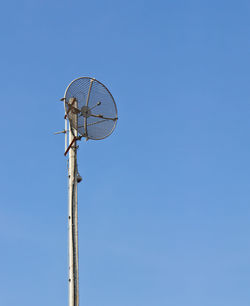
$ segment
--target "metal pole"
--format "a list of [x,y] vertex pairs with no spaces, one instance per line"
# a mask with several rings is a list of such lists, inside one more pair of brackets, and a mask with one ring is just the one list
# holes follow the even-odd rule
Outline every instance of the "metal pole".
[[[68,181],[69,181],[68,191],[69,195],[68,215],[68,220],[69,248],[68,250],[69,254],[69,306],[79,306],[79,287],[78,252],[78,222],[77,209],[78,211],[77,202],[77,145],[76,140],[74,144],[70,149],[69,152]],[[77,134],[76,130],[73,129],[69,122],[69,144]]]

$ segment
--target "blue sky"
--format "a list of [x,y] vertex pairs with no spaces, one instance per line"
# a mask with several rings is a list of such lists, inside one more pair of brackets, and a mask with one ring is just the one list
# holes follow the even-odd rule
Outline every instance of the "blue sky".
[[82,76],[92,76],[104,83],[111,91],[117,103],[119,118],[115,132],[107,140],[82,142],[79,151],[79,169],[84,181],[79,185],[80,305],[95,306],[250,306],[250,264],[250,207],[249,119],[250,115],[249,60],[250,1],[181,0],[173,1],[29,1],[5,1],[1,7],[1,110],[1,152],[0,235],[1,251],[0,296],[1,306],[22,306],[67,305],[67,183],[63,136],[54,136],[53,132],[63,129],[63,107],[59,101],[71,79]]

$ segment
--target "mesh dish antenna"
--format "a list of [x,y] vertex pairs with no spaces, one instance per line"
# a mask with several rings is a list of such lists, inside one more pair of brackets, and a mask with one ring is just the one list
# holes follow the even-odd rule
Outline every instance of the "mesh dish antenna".
[[65,134],[65,150],[64,155],[68,157],[68,225],[69,236],[68,240],[69,272],[69,306],[79,306],[79,279],[78,256],[78,207],[77,184],[81,182],[82,178],[78,172],[77,159],[77,151],[78,147],[77,142],[83,138],[87,139],[98,140],[103,139],[109,136],[115,129],[118,117],[116,105],[113,97],[107,88],[100,82],[93,78],[87,77],[81,77],[72,81],[66,89],[64,97],[60,101],[64,101],[65,115],[65,130],[54,134]]
[[114,131],[118,117],[117,116],[117,108],[113,97],[105,85],[93,78],[87,77],[82,77],[72,81],[67,88],[64,96],[66,111],[70,122],[73,128],[77,130],[79,134],[87,139],[99,140],[107,137]]

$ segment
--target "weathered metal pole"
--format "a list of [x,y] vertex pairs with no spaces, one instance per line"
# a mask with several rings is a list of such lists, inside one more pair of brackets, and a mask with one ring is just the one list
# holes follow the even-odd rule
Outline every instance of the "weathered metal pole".
[[[68,232],[69,236],[68,239],[69,247],[68,245],[69,267],[69,306],[79,306],[79,279],[78,256],[78,212],[77,189],[77,142],[75,141],[69,151],[68,174],[68,193],[69,197],[68,202]],[[71,143],[76,136],[77,138],[77,131],[71,127],[69,122],[69,143]]]

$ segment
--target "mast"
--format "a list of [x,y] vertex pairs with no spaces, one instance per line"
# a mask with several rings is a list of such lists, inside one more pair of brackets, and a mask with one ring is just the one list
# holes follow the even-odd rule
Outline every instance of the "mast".
[[68,171],[68,228],[68,241],[69,271],[69,306],[79,306],[79,274],[78,251],[78,208],[77,185],[77,143],[76,141],[77,133],[76,129],[72,128],[71,124],[69,122],[69,144],[73,143],[69,150]]

